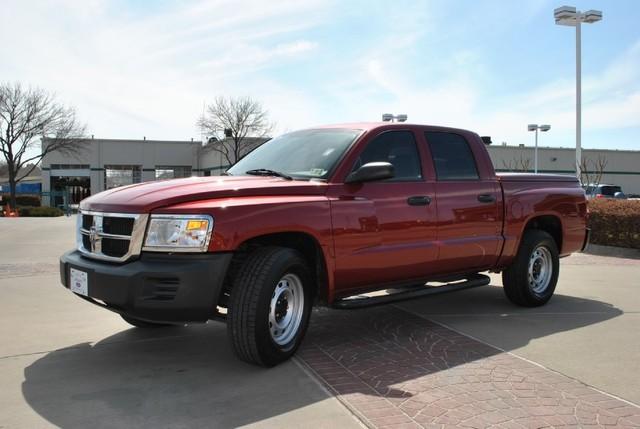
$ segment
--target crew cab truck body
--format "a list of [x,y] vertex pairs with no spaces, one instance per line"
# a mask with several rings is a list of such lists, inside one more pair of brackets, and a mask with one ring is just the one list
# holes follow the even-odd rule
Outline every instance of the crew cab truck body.
[[337,305],[360,293],[411,285],[423,285],[430,280],[453,281],[472,277],[483,271],[502,272],[505,293],[512,302],[526,306],[542,305],[552,297],[559,273],[559,258],[583,249],[588,240],[586,199],[578,181],[573,176],[534,174],[496,174],[480,136],[462,129],[406,124],[360,123],[322,127],[290,133],[269,141],[243,158],[224,175],[150,182],[109,190],[82,201],[78,217],[77,248],[61,256],[60,269],[62,284],[85,299],[116,312],[136,327],[150,327],[225,319],[233,349],[241,359],[270,367],[292,356],[304,336],[313,302]]

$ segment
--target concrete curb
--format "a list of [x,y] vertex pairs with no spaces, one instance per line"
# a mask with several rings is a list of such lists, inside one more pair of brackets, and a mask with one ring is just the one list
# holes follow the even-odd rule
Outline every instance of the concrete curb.
[[587,248],[584,253],[601,256],[605,256],[622,258],[635,259],[640,259],[640,249],[626,248],[611,246],[599,245],[593,244],[589,244]]

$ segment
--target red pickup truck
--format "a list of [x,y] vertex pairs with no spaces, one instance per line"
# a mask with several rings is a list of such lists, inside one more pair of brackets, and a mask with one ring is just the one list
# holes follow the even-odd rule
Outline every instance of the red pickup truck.
[[343,308],[354,308],[489,283],[484,271],[501,272],[506,297],[519,306],[539,306],[550,300],[558,280],[559,258],[583,249],[588,240],[586,198],[575,177],[562,175],[496,174],[482,139],[475,133],[459,129],[398,123],[356,123],[295,131],[273,139],[248,154],[221,176],[188,178],[137,184],[105,191],[82,201],[77,223],[77,248],[60,257],[61,283],[83,299],[119,313],[127,322],[139,327],[154,327],[221,319],[227,322],[229,338],[239,359],[270,367],[290,357],[302,341],[314,303]]

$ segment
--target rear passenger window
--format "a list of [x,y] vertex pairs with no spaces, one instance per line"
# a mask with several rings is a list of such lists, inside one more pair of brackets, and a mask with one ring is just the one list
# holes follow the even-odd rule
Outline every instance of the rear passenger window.
[[366,163],[375,162],[389,162],[394,166],[395,176],[389,181],[405,181],[422,180],[422,175],[419,156],[413,132],[409,131],[388,131],[374,138],[366,147],[354,165],[353,172]]
[[472,152],[466,140],[461,135],[445,132],[433,132],[427,131],[425,134],[433,159],[438,180],[478,180],[479,176],[474,157]]

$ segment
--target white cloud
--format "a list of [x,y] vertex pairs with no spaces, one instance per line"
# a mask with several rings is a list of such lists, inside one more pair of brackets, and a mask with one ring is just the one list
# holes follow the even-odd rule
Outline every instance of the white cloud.
[[[0,29],[0,76],[6,80],[18,80],[56,91],[62,100],[75,106],[93,134],[100,137],[180,139],[199,136],[194,122],[201,113],[203,102],[219,95],[250,95],[264,102],[282,131],[320,123],[379,119],[383,112],[407,113],[411,121],[465,127],[513,144],[531,140],[525,129],[528,122],[549,122],[553,128],[544,141],[572,142],[575,123],[575,84],[571,75],[519,93],[488,92],[487,83],[509,78],[488,67],[483,50],[474,42],[479,27],[491,15],[494,25],[481,27],[481,33],[508,37],[521,22],[534,18],[549,6],[540,2],[528,3],[518,24],[506,18],[510,11],[502,2],[491,3],[482,14],[472,14],[454,24],[432,3],[398,5],[380,2],[338,3],[333,0],[280,0],[272,3],[259,0],[203,0],[191,2],[147,2],[116,3],[106,0],[6,1],[2,8],[5,19]],[[584,131],[640,126],[640,40],[598,72],[585,72],[583,89]],[[295,71],[298,64],[331,72],[308,79],[304,89],[291,85],[285,77],[270,75],[269,69]],[[346,43],[356,41],[349,52],[339,39],[333,47],[327,28],[341,19]],[[351,17],[360,22],[375,21],[365,39],[355,25],[349,29]],[[451,39],[466,41],[454,46],[441,46]]]
[[[599,72],[587,74],[583,77],[583,113],[582,124],[584,133],[592,131],[631,127],[640,127],[640,41],[626,50]],[[533,89],[525,93],[513,96],[504,101],[507,105],[506,109],[490,113],[488,122],[495,134],[502,134],[507,141],[514,142],[528,138],[523,132],[525,124],[529,122],[544,122],[553,124],[553,130],[560,138],[571,144],[575,130],[575,80],[559,80]],[[554,136],[544,137],[551,140]]]
[[199,67],[209,76],[214,75],[220,77],[234,75],[240,73],[244,73],[249,69],[253,73],[272,62],[292,57],[295,57],[303,53],[311,51],[317,47],[317,43],[312,42],[305,40],[298,40],[296,41],[277,45],[273,47],[265,48],[241,44],[237,46],[233,51],[224,54],[218,58],[200,64]]
[[5,20],[0,28],[0,39],[11,42],[0,45],[0,56],[11,60],[0,63],[0,74],[3,79],[37,85],[56,92],[61,100],[77,107],[80,116],[88,122],[90,132],[100,137],[180,139],[199,136],[195,126],[203,102],[219,95],[251,95],[258,99],[271,98],[266,84],[252,93],[245,91],[247,79],[240,77],[271,66],[293,62],[317,48],[317,42],[300,36],[301,32],[317,25],[324,19],[325,0],[263,2],[259,0],[178,2],[169,4],[133,3],[126,5],[142,9],[116,9],[116,3],[101,0],[81,1],[50,1],[24,2],[16,0],[2,6],[11,20]]
[[[552,124],[553,133],[545,135],[545,144],[570,145],[574,142],[575,124],[575,79],[561,79],[530,88],[520,93],[488,93],[483,86],[488,74],[480,53],[472,49],[452,51],[445,55],[430,57],[431,68],[422,70],[422,75],[415,72],[415,53],[408,54],[384,46],[365,54],[359,61],[359,70],[354,73],[361,79],[348,85],[338,81],[334,86],[335,97],[345,104],[354,99],[366,99],[368,103],[355,105],[346,111],[359,120],[358,113],[369,119],[378,119],[383,112],[407,113],[412,122],[452,126],[473,129],[484,135],[492,135],[496,142],[506,141],[511,144],[530,143],[530,136],[526,130],[526,124],[534,122]],[[583,134],[587,136],[590,131],[640,126],[640,40],[598,72],[583,75]],[[494,74],[491,79],[501,79]]]

